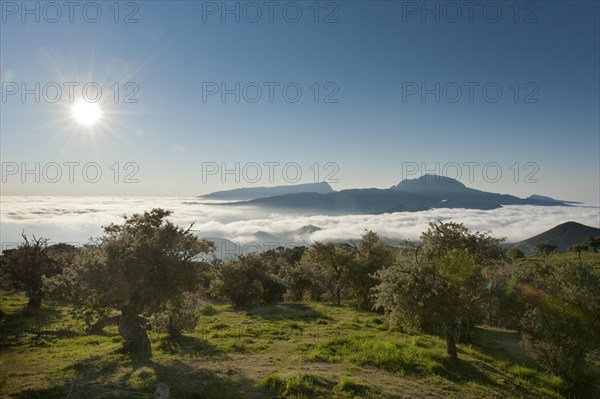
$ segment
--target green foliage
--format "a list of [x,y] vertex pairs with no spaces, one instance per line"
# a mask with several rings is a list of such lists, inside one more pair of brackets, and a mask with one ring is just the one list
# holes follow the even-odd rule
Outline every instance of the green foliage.
[[451,223],[432,223],[428,231],[422,234],[422,245],[416,247],[414,257],[408,254],[400,255],[396,265],[379,271],[377,277],[380,283],[374,289],[376,301],[374,306],[383,308],[392,323],[413,331],[421,329],[442,333],[446,336],[449,355],[456,357],[455,337],[462,333],[468,335],[482,316],[482,304],[489,296],[488,284],[484,278],[484,268],[498,260],[501,255],[500,244],[501,240],[490,237],[486,234],[472,233],[461,224]]
[[507,256],[511,259],[519,259],[524,258],[525,255],[524,255],[523,251],[518,248],[510,248],[507,252]]
[[477,271],[477,270],[474,260],[467,249],[462,249],[454,248],[449,251],[441,258],[439,270],[441,276],[455,283],[466,283]]
[[284,265],[280,271],[280,275],[286,288],[285,299],[298,302],[303,300],[307,295],[314,299],[318,299],[319,295],[322,291],[314,274],[314,268],[312,268],[310,264],[303,263],[305,264],[288,265]]
[[591,236],[587,236],[586,239],[585,243],[583,243],[583,244],[588,246],[590,250],[591,250],[595,253],[597,253],[599,248],[600,248],[600,236],[596,237]]
[[315,242],[306,253],[304,258],[307,263],[311,264],[314,271],[313,275],[329,292],[336,305],[341,306],[341,297],[345,284],[345,280],[348,276],[350,264],[354,256],[354,252],[349,244],[328,242],[330,243]]
[[201,263],[195,259],[200,254],[210,253],[214,247],[212,243],[197,238],[189,229],[183,230],[166,219],[172,212],[159,209],[155,209],[150,212],[125,217],[125,224],[105,227],[105,235],[96,242],[84,248],[61,274],[49,281],[52,291],[66,299],[73,305],[75,314],[89,323],[95,318],[116,309],[121,312],[119,331],[125,339],[128,348],[149,351],[150,347],[145,329],[139,322],[139,315],[144,314],[150,315],[163,311],[170,301],[176,300],[183,292],[195,290],[198,286]]
[[39,308],[44,294],[43,285],[44,278],[48,278],[60,273],[63,268],[69,263],[77,249],[69,244],[58,244],[51,246],[47,245],[48,239],[35,237],[29,238],[23,232],[22,236],[24,241],[17,248],[4,250],[0,259],[0,286],[6,289],[25,292],[29,300],[29,306]]
[[373,304],[373,300],[371,296],[371,290],[377,283],[375,273],[379,270],[389,267],[394,261],[393,255],[390,249],[384,244],[379,235],[372,231],[366,231],[361,237],[357,246],[354,247],[354,258],[349,263],[349,267],[345,282],[354,305],[360,309],[367,310],[372,308]]
[[217,278],[212,282],[210,291],[216,296],[229,301],[236,306],[241,306],[259,302],[270,303],[281,301],[285,290],[285,286],[279,277],[271,271],[268,263],[258,255],[255,254],[241,255],[237,260],[223,264],[217,269]]
[[184,292],[180,296],[170,299],[163,304],[160,309],[150,317],[150,324],[155,331],[168,333],[172,338],[178,338],[184,330],[193,330],[196,326],[200,316],[198,308],[199,302],[196,296],[190,293]]
[[555,244],[543,243],[539,243],[535,245],[535,253],[541,255],[547,255],[552,253],[556,250],[557,246]]
[[524,344],[527,351],[551,371],[580,387],[583,384],[576,384],[585,378],[587,354],[600,349],[600,277],[594,269],[582,263],[549,262],[543,272],[537,276],[535,289],[525,291],[528,307],[522,322]]

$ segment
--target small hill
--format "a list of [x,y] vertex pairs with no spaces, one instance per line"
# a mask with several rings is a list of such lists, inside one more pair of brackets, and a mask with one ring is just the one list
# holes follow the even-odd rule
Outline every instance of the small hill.
[[517,247],[527,254],[533,252],[536,244],[541,243],[547,243],[557,245],[557,252],[567,252],[569,246],[585,241],[587,236],[600,236],[600,229],[578,223],[573,221],[570,221],[556,226],[542,233],[519,242],[512,245],[512,247]]
[[334,191],[329,184],[325,182],[313,183],[290,185],[267,187],[256,187],[240,188],[229,190],[215,192],[201,196],[202,199],[229,200],[249,200],[268,197],[299,193],[319,193],[321,194],[330,193]]

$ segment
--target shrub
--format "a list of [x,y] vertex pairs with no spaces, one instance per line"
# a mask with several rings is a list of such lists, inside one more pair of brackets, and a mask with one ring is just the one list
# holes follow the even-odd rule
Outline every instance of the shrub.
[[176,338],[180,336],[183,330],[194,330],[199,320],[198,301],[196,297],[189,293],[185,293],[178,297],[168,302],[156,313],[150,317],[150,324],[155,331],[168,333],[171,337]]

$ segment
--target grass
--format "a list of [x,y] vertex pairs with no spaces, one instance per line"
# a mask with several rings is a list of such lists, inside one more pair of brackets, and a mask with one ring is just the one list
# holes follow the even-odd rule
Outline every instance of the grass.
[[114,326],[107,327],[101,335],[85,335],[80,324],[69,316],[68,308],[55,303],[44,304],[38,311],[27,311],[25,297],[4,294],[0,300],[0,398],[65,398],[71,381],[79,382],[82,397],[101,398],[101,388],[114,388],[151,394],[158,382],[169,384],[172,396],[178,399],[193,398],[438,398],[446,397],[463,398],[560,398],[565,385],[559,378],[548,375],[524,355],[514,332],[479,328],[473,345],[459,344],[459,363],[450,363],[445,354],[444,342],[437,337],[428,335],[408,335],[391,328],[381,315],[321,303],[256,306],[238,309],[228,305],[206,304],[197,328],[175,341],[162,334],[150,332],[153,351],[152,359],[142,359],[121,353],[122,340]]

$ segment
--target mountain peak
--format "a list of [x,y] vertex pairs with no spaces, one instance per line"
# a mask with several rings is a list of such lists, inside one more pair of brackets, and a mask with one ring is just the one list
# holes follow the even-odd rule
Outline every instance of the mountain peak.
[[402,191],[417,193],[420,192],[462,192],[468,188],[462,183],[455,179],[443,176],[432,174],[426,174],[418,178],[402,180],[399,184],[391,187],[391,189]]

